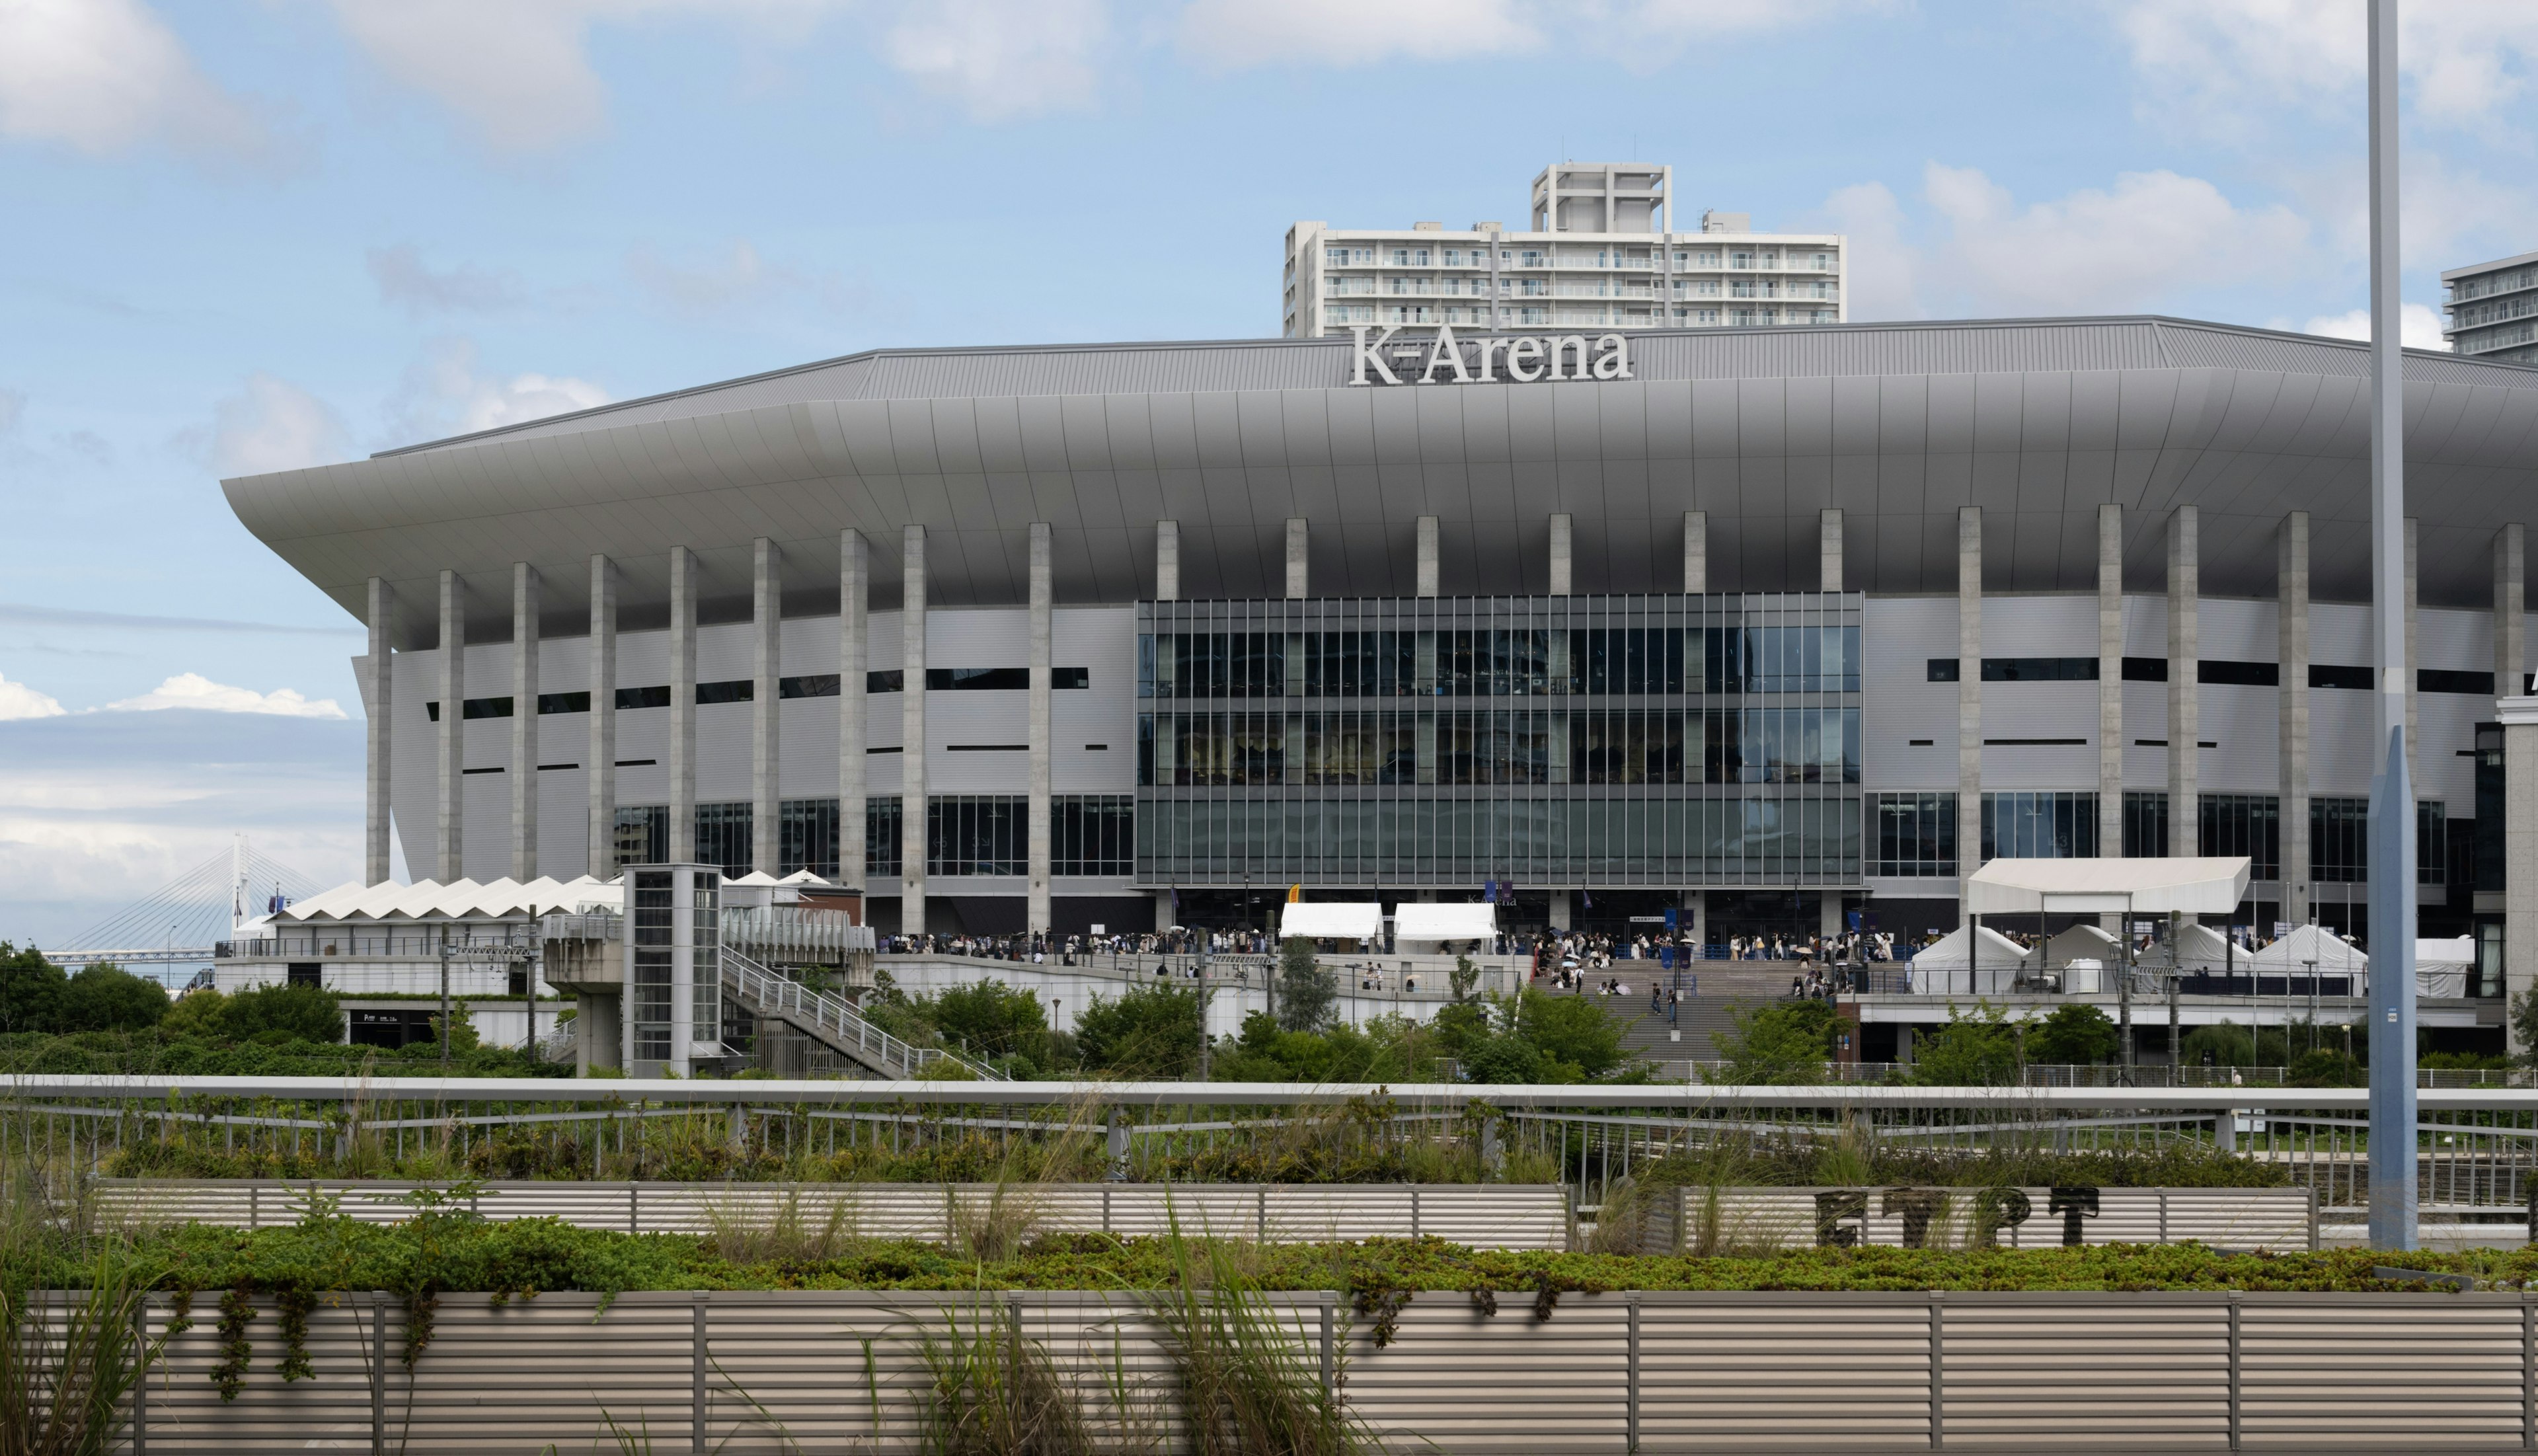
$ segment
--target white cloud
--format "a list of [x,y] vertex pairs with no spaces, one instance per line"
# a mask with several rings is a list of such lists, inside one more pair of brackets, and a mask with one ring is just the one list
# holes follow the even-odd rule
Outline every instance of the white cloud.
[[434,340],[422,360],[409,368],[389,411],[406,442],[474,432],[608,403],[611,397],[603,387],[579,378],[524,371],[504,378],[478,373],[475,344],[464,337]]
[[2278,271],[2305,245],[2307,223],[2284,207],[2239,208],[2210,182],[2165,170],[2119,174],[2111,190],[2088,189],[2023,207],[1979,170],[1931,164],[1925,167],[1925,195],[1933,211],[1948,224],[1949,235],[1923,259],[1926,287],[1971,311],[2019,314],[2119,312],[2164,306],[2189,289],[2221,286]]
[[1233,68],[1271,63],[1298,62],[1350,66],[1373,64],[1398,58],[1433,61],[1528,51],[1543,43],[1543,36],[1516,0],[1291,0],[1274,4],[1251,0],[1195,0],[1179,16],[1178,40],[1184,51],[1211,64]]
[[191,429],[177,435],[177,445],[202,458],[223,478],[301,468],[342,460],[348,451],[348,435],[340,420],[328,406],[298,386],[260,371],[250,376],[241,392],[218,401],[210,429]]
[[1920,310],[1916,250],[1906,238],[1907,223],[1902,204],[1885,184],[1869,182],[1838,189],[1817,210],[1823,229],[1847,235],[1848,243],[1845,284],[1849,316],[1860,320],[1919,317]]
[[592,135],[606,124],[606,92],[586,53],[592,25],[700,18],[780,29],[840,7],[838,0],[328,0],[354,41],[391,78],[433,97],[474,124],[487,143],[502,150],[541,150]]
[[141,0],[7,0],[0,4],[0,137],[60,142],[91,155],[110,155],[156,140],[198,156],[252,155],[266,150],[269,138],[249,107],[221,90],[200,72],[176,35]]
[[686,311],[710,312],[730,307],[774,287],[798,282],[800,277],[789,270],[769,266],[746,238],[733,240],[724,256],[698,268],[683,268],[667,261],[647,247],[638,247],[628,254],[627,267],[635,284],[661,301]]
[[[2400,307],[2400,336],[2402,346],[2409,349],[2445,350],[2448,346],[2441,333],[2441,317],[2431,307],[2421,303],[2405,302]],[[2366,306],[2341,314],[2312,317],[2298,331],[2334,338],[2367,341],[2372,336],[2370,312]]]
[[506,272],[495,272],[464,264],[437,273],[423,262],[419,250],[410,243],[367,250],[366,263],[383,301],[400,304],[415,314],[457,311],[494,311],[513,306],[522,299],[518,278]]
[[1090,108],[1101,97],[1101,75],[1096,61],[1108,33],[1108,15],[1102,0],[933,0],[906,6],[882,42],[885,58],[924,89],[957,99],[973,120],[991,122],[1049,111]]
[[0,674],[0,721],[7,721],[61,716],[66,711],[58,700],[22,683],[10,681]]
[[309,699],[294,689],[280,689],[268,694],[215,683],[195,673],[184,673],[169,678],[146,695],[107,703],[106,711],[147,711],[168,709],[189,709],[229,713],[249,713],[291,717],[342,719],[348,716],[333,699]]
[[[2198,125],[2245,128],[2261,124],[2286,108],[2360,118],[2347,93],[2367,76],[2366,12],[2358,0],[2108,0],[2118,30],[2153,90],[2153,109]],[[2407,5],[2400,12],[2399,63],[2417,115],[2455,125],[2492,119],[2522,92],[2538,55],[2538,7],[2525,0],[2439,0]]]

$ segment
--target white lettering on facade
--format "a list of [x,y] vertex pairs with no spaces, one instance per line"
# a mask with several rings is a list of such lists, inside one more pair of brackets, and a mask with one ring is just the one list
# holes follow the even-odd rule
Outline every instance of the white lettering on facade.
[[1439,326],[1422,361],[1403,359],[1405,372],[1417,364],[1415,375],[1405,381],[1386,357],[1409,355],[1417,346],[1407,341],[1396,349],[1389,344],[1400,326],[1386,326],[1370,337],[1370,326],[1353,325],[1351,385],[1513,382],[1549,380],[1629,380],[1633,377],[1626,334],[1606,333],[1590,341],[1583,335],[1484,337],[1466,343],[1456,338],[1450,326]]

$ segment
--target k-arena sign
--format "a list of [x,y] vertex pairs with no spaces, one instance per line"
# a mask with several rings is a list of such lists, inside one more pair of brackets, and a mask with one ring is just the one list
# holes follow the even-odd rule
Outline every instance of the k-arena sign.
[[1441,326],[1424,351],[1415,342],[1397,346],[1388,343],[1399,327],[1386,327],[1369,339],[1369,326],[1353,326],[1352,386],[1559,380],[1624,380],[1632,378],[1626,336],[1613,332],[1590,339],[1585,335],[1483,337],[1466,344],[1457,340],[1450,326]]

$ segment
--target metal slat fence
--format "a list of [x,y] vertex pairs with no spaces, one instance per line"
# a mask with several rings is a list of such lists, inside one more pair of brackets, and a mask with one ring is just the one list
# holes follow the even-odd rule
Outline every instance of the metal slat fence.
[[[1268,1295],[1297,1379],[1326,1379],[1386,1448],[1508,1453],[1949,1449],[2538,1450],[2538,1304],[2522,1293],[2426,1294],[1954,1292],[1570,1294],[1538,1320],[1528,1291],[1503,1291],[1491,1316],[1468,1293],[1426,1291],[1399,1311],[1384,1346],[1340,1293]],[[155,1453],[363,1447],[420,1455],[616,1446],[612,1421],[654,1452],[922,1451],[924,1413],[938,1397],[922,1343],[1013,1320],[1101,1435],[1103,1450],[1172,1450],[1185,1439],[1168,1332],[1138,1296],[1124,1293],[788,1291],[440,1297],[429,1345],[408,1369],[402,1302],[363,1292],[327,1299],[308,1316],[309,1378],[280,1378],[276,1305],[258,1300],[237,1399],[224,1403],[212,1375],[224,1355],[211,1311],[199,1307],[137,1405],[133,1447]],[[154,1295],[144,1325],[165,1332],[173,1308]]]

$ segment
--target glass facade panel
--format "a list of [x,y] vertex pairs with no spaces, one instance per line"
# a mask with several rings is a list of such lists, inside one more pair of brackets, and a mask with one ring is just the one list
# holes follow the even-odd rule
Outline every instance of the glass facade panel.
[[669,857],[668,810],[666,805],[619,806],[615,812],[614,842],[616,868],[632,864],[656,864],[665,862]]
[[719,866],[724,877],[738,879],[753,870],[753,806],[747,802],[698,803],[695,812],[696,862]]
[[2095,793],[2053,792],[2008,792],[1982,794],[1982,861],[1998,858],[2093,858],[2098,856],[2098,801]]
[[2199,796],[2198,849],[2202,857],[2246,856],[2251,860],[2251,877],[2262,882],[2281,879],[2279,798],[2271,795],[2205,794]]
[[1374,884],[1856,885],[1861,871],[1859,597],[1833,594],[1176,602],[1141,603],[1135,877],[1147,885]]
[[866,805],[866,874],[869,881],[902,879],[903,866],[901,798],[896,795],[868,797]]
[[944,795],[927,798],[928,876],[1021,876],[1028,873],[1028,800],[1022,797]]
[[631,1021],[633,1026],[631,1056],[637,1061],[660,1061],[672,1056],[674,973],[674,876],[668,871],[644,871],[634,873],[632,922],[628,930],[632,938]]
[[834,797],[780,801],[778,878],[805,871],[834,881],[839,873],[838,801]]
[[1956,848],[1956,820],[1958,796],[1952,792],[1881,793],[1869,795],[1868,817],[1875,839],[1866,873],[1874,876],[1954,878],[1960,874]]
[[2361,883],[2367,879],[2369,800],[2362,798],[2313,797],[2310,802],[2311,880],[2316,883]]
[[1133,795],[1061,795],[1051,797],[1051,875],[1124,877],[1135,873],[1135,800]]
[[2123,797],[2123,823],[2121,828],[2121,853],[2124,858],[2153,858],[2170,857],[2168,796],[2165,791],[2126,790]]

